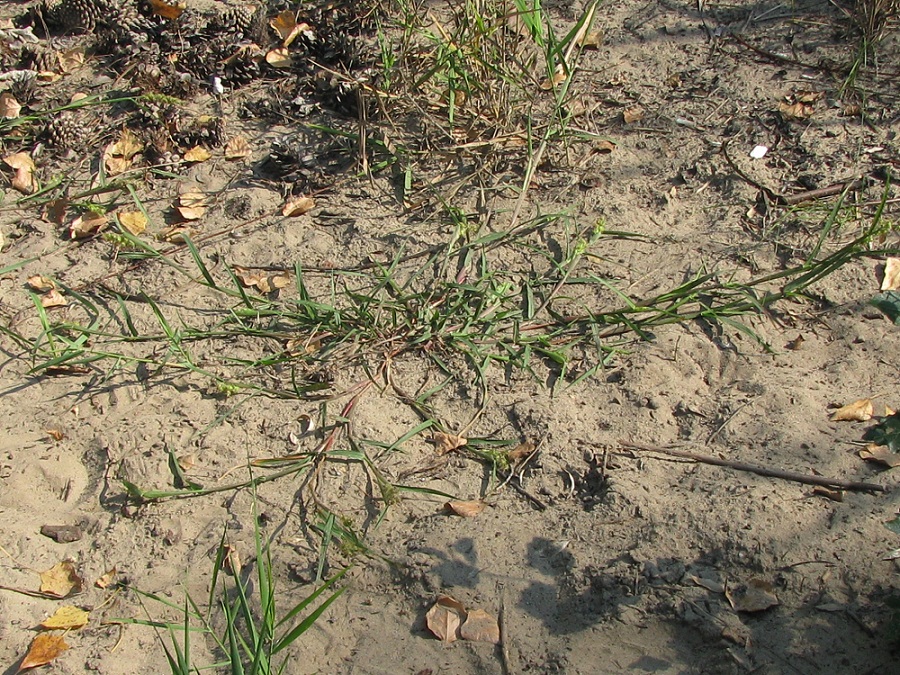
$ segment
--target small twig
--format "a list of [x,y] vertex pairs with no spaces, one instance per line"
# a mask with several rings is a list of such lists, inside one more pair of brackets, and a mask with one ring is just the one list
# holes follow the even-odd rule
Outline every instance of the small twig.
[[855,179],[833,184],[826,187],[810,190],[790,195],[782,197],[786,205],[795,205],[804,202],[840,194],[845,191],[857,190],[863,187],[864,183],[862,179]]
[[677,449],[639,444],[621,441],[622,447],[644,451],[655,452],[671,456],[689,459],[699,462],[753,473],[760,475],[808,484],[835,487],[848,490],[888,492],[888,487],[877,484],[836,479],[765,467],[738,461],[728,460]]
[[58,600],[60,596],[47,593],[40,592],[3,585],[0,585],[0,590],[4,590],[32,597],[44,599]]
[[498,584],[500,599],[499,603],[498,622],[500,642],[499,647],[501,663],[501,672],[505,675],[509,675],[510,671],[509,656],[508,634],[507,617],[505,611],[505,590],[502,584]]

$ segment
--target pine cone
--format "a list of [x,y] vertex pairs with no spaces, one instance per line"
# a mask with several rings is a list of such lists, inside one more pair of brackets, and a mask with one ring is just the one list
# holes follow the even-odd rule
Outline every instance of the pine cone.
[[70,111],[63,111],[50,120],[45,129],[45,136],[47,145],[63,151],[77,149],[84,139],[85,129],[84,125]]
[[45,21],[50,26],[67,32],[81,30],[89,32],[93,30],[97,23],[113,11],[109,0],[43,0],[41,11]]

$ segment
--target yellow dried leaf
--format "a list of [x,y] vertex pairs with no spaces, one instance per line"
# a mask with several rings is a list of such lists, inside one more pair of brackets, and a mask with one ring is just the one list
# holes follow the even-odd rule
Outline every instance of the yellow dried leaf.
[[460,628],[460,637],[465,640],[472,641],[488,642],[492,644],[499,644],[500,640],[500,631],[497,619],[481,609],[476,609],[469,612],[464,622]]
[[892,408],[886,405],[885,406],[885,410],[884,415],[885,417],[889,417],[897,413],[896,412],[893,408]]
[[40,71],[37,76],[37,80],[41,82],[47,83],[51,83],[61,79],[62,76],[58,73],[50,71]]
[[22,106],[10,92],[0,93],[0,118],[14,119],[19,117]]
[[301,197],[291,199],[286,202],[282,210],[282,214],[287,217],[294,217],[302,215],[308,212],[315,207],[315,201],[310,197],[301,196]]
[[75,103],[82,100],[88,98],[88,94],[81,92],[75,92],[70,98],[70,103]]
[[881,285],[881,291],[900,290],[900,258],[891,257],[886,260],[884,271],[884,278]]
[[17,673],[48,664],[55,660],[60,654],[70,648],[61,636],[53,633],[41,633],[35,637],[31,644],[27,653],[20,664]]
[[786,348],[792,351],[800,350],[805,340],[802,334],[798,334],[797,337],[787,343]]
[[69,234],[72,239],[79,239],[91,236],[101,230],[107,223],[109,218],[104,214],[97,214],[92,212],[88,212],[74,219],[69,227]]
[[176,209],[183,220],[198,220],[204,215],[207,207],[206,201],[206,197],[203,193],[193,192],[190,192],[180,195]]
[[77,573],[74,564],[70,561],[64,561],[57,564],[50,569],[40,574],[41,581],[40,590],[42,592],[62,598],[67,596],[72,593],[77,593],[81,591],[82,585],[82,580]]
[[433,634],[445,643],[449,643],[458,639],[460,626],[467,616],[464,606],[452,597],[445,595],[440,595],[435,603],[426,614],[426,626]]
[[105,589],[114,583],[117,575],[117,568],[113,567],[105,573],[94,582],[95,586],[101,589]]
[[65,438],[65,434],[63,430],[59,428],[49,428],[44,431],[53,441],[59,442]]
[[265,59],[268,64],[275,68],[289,68],[291,65],[291,57],[287,48],[275,48],[266,53]]
[[256,287],[263,293],[270,293],[285,287],[291,283],[291,275],[284,273],[280,274],[272,274],[264,277],[256,283]]
[[67,306],[68,303],[64,296],[57,290],[51,290],[41,297],[41,301],[42,307],[49,309],[50,308]]
[[623,120],[625,124],[630,124],[642,120],[644,116],[644,111],[642,107],[638,106],[632,106],[623,110]]
[[246,158],[251,155],[251,149],[247,140],[247,139],[242,136],[234,136],[226,143],[224,151],[224,156],[226,160],[234,160]]
[[30,170],[23,168],[21,169],[17,169],[11,183],[12,187],[23,194],[31,194],[35,192],[37,188],[37,184],[33,174]]
[[150,4],[152,13],[165,19],[172,20],[176,19],[183,13],[186,8],[186,2],[177,0],[173,1],[165,0],[150,0]]
[[55,283],[47,277],[40,275],[33,275],[26,280],[26,285],[32,290],[38,293],[46,293],[56,288]]
[[431,440],[436,446],[438,453],[443,455],[466,445],[468,440],[461,436],[440,432],[436,432]]
[[88,623],[90,613],[74,606],[63,606],[58,608],[54,614],[40,623],[41,627],[48,629],[77,629],[82,627]]
[[211,158],[212,156],[211,152],[202,146],[196,146],[185,152],[183,158],[186,162],[195,163],[203,162]]
[[77,47],[56,53],[61,73],[66,74],[70,73],[82,66],[85,60],[85,53],[83,48]]
[[137,236],[141,234],[145,231],[147,224],[147,219],[143,212],[139,211],[125,211],[115,213],[121,226],[131,234]]
[[871,419],[874,414],[874,408],[872,399],[868,398],[863,398],[841,407],[835,411],[831,417],[831,421],[866,421]]
[[238,549],[229,543],[225,545],[225,554],[223,558],[223,566],[226,572],[236,577],[240,576],[242,566]]
[[486,503],[479,499],[466,501],[460,500],[453,500],[449,501],[445,504],[445,508],[454,514],[462,517],[471,518],[476,516],[482,512],[486,507]]

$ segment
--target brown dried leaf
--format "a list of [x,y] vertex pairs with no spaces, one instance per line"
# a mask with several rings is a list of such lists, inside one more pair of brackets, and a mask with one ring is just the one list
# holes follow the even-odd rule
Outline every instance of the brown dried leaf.
[[44,211],[44,219],[53,224],[61,225],[65,222],[68,208],[70,204],[69,200],[64,198],[60,198],[48,202]]
[[300,34],[304,31],[312,29],[307,23],[297,23],[295,13],[289,10],[285,10],[268,23],[275,31],[282,42],[283,47],[288,47],[296,38]]
[[891,452],[889,447],[870,443],[863,449],[859,451],[859,457],[865,460],[881,464],[890,468],[894,468],[900,465],[900,454]]
[[71,629],[77,629],[87,625],[90,613],[74,606],[60,606],[52,616],[41,622],[40,626],[46,629],[58,629],[62,630]]
[[11,169],[26,169],[32,173],[36,168],[34,162],[29,154],[24,152],[20,152],[5,156],[3,160]]
[[482,499],[465,501],[461,500],[453,500],[449,501],[445,504],[445,508],[454,514],[462,517],[471,518],[477,516],[486,508],[486,504]]
[[37,189],[37,183],[32,172],[23,168],[21,169],[17,169],[11,183],[12,187],[23,194],[33,194]]
[[99,214],[91,212],[87,212],[81,216],[75,218],[69,226],[70,239],[82,239],[93,235],[102,229],[107,223],[109,218],[104,214]]
[[178,0],[173,1],[165,0],[150,0],[150,4],[152,13],[166,19],[172,20],[176,19],[183,13],[186,8],[186,2]]
[[507,458],[509,462],[515,464],[522,460],[523,460],[530,456],[534,451],[536,447],[534,443],[528,442],[524,442],[507,452]]
[[813,489],[812,494],[814,495],[823,497],[836,502],[843,502],[844,491],[839,489],[834,489],[823,486],[818,486]]
[[50,71],[40,71],[37,76],[37,80],[44,83],[51,83],[61,79],[62,76],[58,73]]
[[239,552],[237,548],[230,544],[226,544],[223,560],[223,566],[226,572],[236,577],[239,577],[241,572],[242,567]]
[[810,104],[822,99],[824,96],[824,92],[804,91],[799,91],[794,94],[793,97],[796,101],[803,103]]
[[176,209],[183,220],[198,220],[204,215],[207,207],[206,201],[206,197],[203,193],[195,192],[188,192],[179,196],[178,202]]
[[466,445],[468,440],[461,436],[439,432],[435,432],[431,440],[436,446],[437,452],[442,455],[450,452]]
[[22,106],[10,92],[0,93],[0,118],[14,119],[19,117]]
[[785,119],[792,120],[804,120],[810,118],[813,114],[814,110],[812,105],[807,104],[800,101],[797,101],[792,103],[780,102],[778,107],[779,111]]
[[70,561],[64,561],[57,564],[50,569],[40,574],[41,581],[40,590],[42,592],[62,598],[67,596],[72,593],[77,593],[81,591],[82,585],[82,580],[77,573],[74,564]]
[[191,163],[197,163],[206,161],[212,157],[212,154],[209,150],[202,146],[195,146],[184,153],[183,157],[184,161]]
[[47,277],[40,275],[36,275],[29,277],[26,281],[26,285],[35,292],[40,293],[46,293],[56,288],[55,283]]
[[863,398],[841,407],[834,412],[830,419],[833,421],[868,421],[874,416],[874,407],[871,398]]
[[435,603],[426,614],[426,627],[439,639],[447,643],[453,642],[459,638],[459,629],[467,614],[464,606],[452,597],[445,595],[439,595]]
[[56,54],[60,69],[61,74],[68,74],[76,70],[82,66],[85,60],[85,53],[83,48],[78,47],[59,52]]
[[578,46],[585,49],[597,49],[603,44],[603,33],[599,30],[584,33],[578,42]]
[[226,143],[224,151],[224,156],[226,160],[236,160],[248,157],[251,153],[251,149],[247,140],[247,139],[242,136],[234,136]]
[[67,306],[68,303],[64,296],[56,289],[52,289],[41,297],[41,301],[42,307],[49,309],[50,308]]
[[147,224],[147,219],[143,212],[139,211],[124,211],[115,213],[121,226],[131,234],[137,236],[141,234],[145,231]]
[[539,86],[541,90],[548,91],[553,89],[566,80],[566,75],[564,70],[562,67],[558,67],[554,73],[553,78],[546,78],[542,80]]
[[779,604],[772,585],[768,582],[760,579],[751,579],[747,584],[734,589],[727,588],[725,594],[731,605],[736,611],[752,613],[759,612]]
[[265,59],[268,64],[275,68],[289,68],[291,65],[291,57],[287,48],[285,47],[273,49],[266,53]]
[[788,350],[795,351],[800,350],[805,340],[802,334],[798,334],[797,337],[787,343],[786,347]]
[[465,640],[472,641],[488,642],[494,644],[499,644],[500,640],[500,631],[497,619],[490,615],[482,609],[476,609],[469,612],[467,618],[460,628],[460,637]]
[[642,120],[644,116],[644,111],[642,107],[638,106],[632,106],[623,110],[623,120],[625,124],[630,124]]
[[191,228],[174,226],[163,229],[156,235],[159,240],[169,243],[181,244],[185,243],[185,235],[190,235],[192,231]]
[[97,588],[104,589],[114,584],[117,574],[117,567],[113,567],[106,572],[95,581],[94,584]]
[[271,293],[285,287],[291,283],[291,275],[287,273],[282,273],[278,274],[269,274],[260,279],[255,285],[262,293]]
[[884,271],[884,277],[881,286],[881,291],[900,290],[900,258],[891,257],[886,260]]
[[124,128],[118,140],[108,145],[105,149],[103,155],[104,164],[109,174],[114,175],[127,171],[131,167],[134,157],[143,150],[143,143],[130,131]]
[[282,210],[282,214],[287,217],[294,217],[302,215],[312,210],[315,206],[315,202],[313,198],[304,196],[288,200]]
[[48,428],[43,431],[55,442],[59,442],[65,438],[65,433],[62,429],[58,428]]
[[614,151],[617,145],[614,142],[603,139],[595,142],[592,146],[592,152],[599,154],[608,154]]
[[69,648],[62,636],[52,633],[41,633],[34,638],[26,655],[19,666],[17,673],[48,664],[55,660],[60,654]]

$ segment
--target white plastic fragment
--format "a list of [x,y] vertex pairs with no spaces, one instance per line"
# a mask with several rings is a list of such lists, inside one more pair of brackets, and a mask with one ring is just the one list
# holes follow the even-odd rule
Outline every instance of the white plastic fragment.
[[762,145],[756,145],[749,154],[751,158],[756,159],[762,159],[767,154],[769,147]]
[[217,76],[213,76],[211,85],[213,92],[217,95],[223,95],[225,90],[221,78]]

